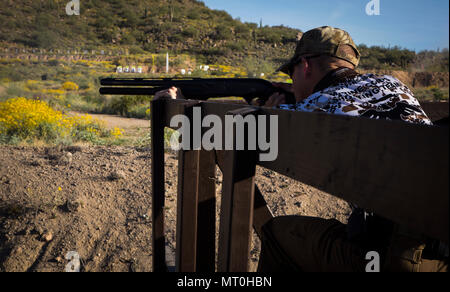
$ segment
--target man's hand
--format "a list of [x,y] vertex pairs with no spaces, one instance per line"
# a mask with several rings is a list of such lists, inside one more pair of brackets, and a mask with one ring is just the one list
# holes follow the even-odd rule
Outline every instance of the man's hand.
[[[286,104],[286,98],[284,94],[282,93],[276,93],[269,97],[269,98],[263,106],[265,107],[269,107],[271,108],[276,107],[282,104]],[[292,86],[291,84],[281,83],[272,83],[273,86],[282,89],[283,91],[292,92]]]
[[180,89],[175,87],[171,87],[170,89],[160,91],[156,93],[153,100],[166,99],[174,99],[172,100],[179,99],[185,99]]
[[284,94],[276,93],[269,97],[269,98],[263,106],[264,107],[268,107],[273,108],[286,103],[286,99]]

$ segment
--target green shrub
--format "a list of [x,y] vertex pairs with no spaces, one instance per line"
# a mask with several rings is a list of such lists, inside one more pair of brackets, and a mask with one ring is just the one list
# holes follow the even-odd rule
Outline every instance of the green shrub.
[[184,36],[182,34],[176,33],[172,33],[169,37],[169,41],[175,43],[179,43],[184,41]]
[[132,46],[131,48],[130,46],[129,53],[134,55],[137,54],[145,54],[145,51],[140,47],[136,46]]
[[43,29],[35,32],[32,37],[32,41],[31,45],[35,47],[44,48],[48,49],[49,48],[56,47],[58,43],[58,37],[57,33],[52,30],[47,29]]
[[223,24],[219,24],[216,28],[215,33],[210,36],[214,39],[219,40],[228,40],[232,38],[232,31],[230,27]]
[[261,73],[270,74],[268,73],[272,73],[276,70],[275,69],[274,65],[269,62],[253,57],[248,57],[250,58],[245,59],[243,65],[249,76],[250,77],[259,77]]
[[136,43],[136,39],[133,35],[129,34],[125,34],[125,36],[124,34],[121,40],[121,44],[128,45],[134,45]]
[[198,36],[199,32],[200,31],[196,28],[192,27],[187,27],[183,29],[182,35],[185,37],[190,38],[194,38]]
[[[146,96],[120,96],[122,97],[115,98],[112,102],[110,107],[115,114],[118,114],[123,116],[127,116],[129,117],[133,107],[140,104],[145,103],[146,101],[150,102],[150,97]],[[145,117],[145,111],[144,109],[142,117]]]
[[187,14],[187,18],[188,18],[192,20],[196,20],[200,18],[201,18],[201,14],[199,10],[197,9],[190,9]]
[[55,67],[59,65],[60,63],[58,60],[54,59],[52,60],[50,60],[46,63],[50,66],[51,66]]

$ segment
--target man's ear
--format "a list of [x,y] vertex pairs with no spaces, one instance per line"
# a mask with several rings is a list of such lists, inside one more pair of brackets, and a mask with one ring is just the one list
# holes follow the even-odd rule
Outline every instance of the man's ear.
[[312,67],[310,62],[311,61],[305,58],[302,58],[302,63],[304,64],[303,68],[304,74],[304,76],[309,77],[311,76],[312,72]]

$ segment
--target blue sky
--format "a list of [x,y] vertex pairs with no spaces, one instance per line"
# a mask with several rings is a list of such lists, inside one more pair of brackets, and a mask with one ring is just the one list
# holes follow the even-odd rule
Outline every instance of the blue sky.
[[204,0],[203,2],[209,7],[214,9],[225,10],[235,18],[239,17],[242,21],[259,23],[262,17],[263,25],[284,25],[305,31],[319,26],[328,25],[345,29],[351,34],[357,44],[389,46],[398,46],[417,51],[428,49],[449,48],[449,0],[380,0],[380,16],[367,16],[366,11],[366,5],[371,1],[367,0]]

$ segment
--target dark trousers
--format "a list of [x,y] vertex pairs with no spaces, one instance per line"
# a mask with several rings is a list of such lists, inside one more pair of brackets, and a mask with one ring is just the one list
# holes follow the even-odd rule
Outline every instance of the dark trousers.
[[317,218],[293,216],[275,218],[263,227],[262,249],[259,263],[258,272],[268,273],[277,272],[365,272],[370,260],[365,259],[368,252],[375,251],[380,254],[380,271],[407,272],[424,272],[447,271],[448,265],[447,261],[419,258],[415,257],[413,262],[408,256],[411,252],[417,255],[417,249],[423,249],[423,245],[410,241],[406,245],[402,239],[395,240],[395,253],[390,253],[391,249],[381,250],[368,249],[348,239],[345,225],[336,220],[328,220]]

